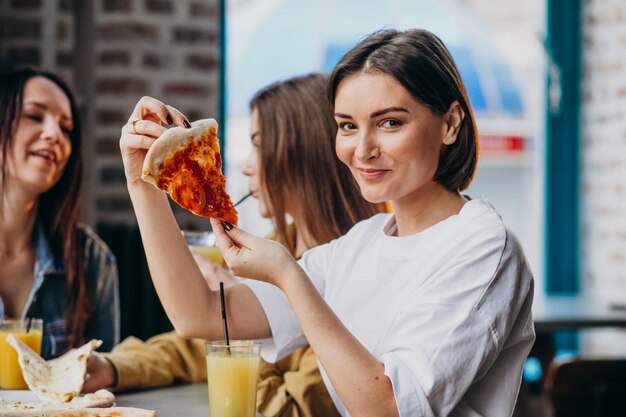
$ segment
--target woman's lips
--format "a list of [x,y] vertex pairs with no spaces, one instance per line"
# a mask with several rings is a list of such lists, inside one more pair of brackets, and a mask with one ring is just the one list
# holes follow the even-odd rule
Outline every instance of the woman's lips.
[[379,169],[373,169],[357,168],[357,170],[362,178],[368,180],[378,179],[381,178],[387,174],[391,170]]

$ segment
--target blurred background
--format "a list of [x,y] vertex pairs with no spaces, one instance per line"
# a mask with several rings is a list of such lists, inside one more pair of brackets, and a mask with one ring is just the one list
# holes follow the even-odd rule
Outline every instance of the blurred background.
[[[150,283],[130,201],[127,194],[118,145],[119,132],[140,96],[151,95],[179,108],[192,120],[209,117],[218,119],[230,194],[235,200],[247,193],[247,181],[240,171],[250,149],[248,102],[256,90],[276,80],[314,71],[330,71],[341,56],[365,35],[385,27],[402,29],[420,27],[433,31],[446,43],[457,62],[477,117],[481,150],[478,174],[467,194],[490,200],[522,242],[533,269],[538,298],[554,296],[590,299],[593,303],[626,308],[626,1],[616,0],[364,0],[0,0],[0,56],[16,64],[40,67],[59,73],[72,85],[79,98],[84,119],[87,161],[82,212],[84,221],[94,226],[117,254],[122,277],[123,333],[145,338],[169,327]],[[554,334],[556,353],[626,356],[626,331],[615,326],[609,329],[559,331]],[[240,208],[242,226],[264,235],[272,226],[258,217],[255,202],[250,198]],[[210,223],[173,206],[181,228],[208,229]]]

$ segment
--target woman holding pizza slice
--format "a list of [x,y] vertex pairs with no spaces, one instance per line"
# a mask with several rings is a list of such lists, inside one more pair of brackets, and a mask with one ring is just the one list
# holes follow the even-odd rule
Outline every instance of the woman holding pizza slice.
[[[371,34],[343,57],[329,78],[328,90],[338,128],[335,146],[338,157],[351,170],[365,199],[374,203],[392,200],[394,214],[379,214],[354,226],[346,235],[306,252],[298,262],[280,244],[253,236],[234,226],[211,219],[224,258],[234,274],[252,279],[227,289],[228,320],[233,339],[263,339],[262,356],[273,361],[308,342],[314,351],[331,397],[342,416],[510,416],[521,380],[521,368],[535,338],[531,315],[533,279],[519,243],[489,203],[460,194],[473,179],[477,161],[477,131],[466,91],[450,53],[436,36],[425,30],[387,30]],[[178,333],[185,337],[222,338],[219,294],[207,288],[181,239],[176,239],[178,230],[163,194],[140,181],[141,151],[150,146],[150,141],[129,134],[129,125],[125,127],[120,141],[130,192],[142,234],[156,289]],[[148,111],[162,118],[169,114],[180,120],[183,116],[155,100],[140,100],[131,121]]]
[[73,95],[65,83],[53,74],[29,69],[11,69],[0,76],[0,291],[0,318],[42,318],[44,323],[41,356],[47,359],[55,357],[94,338],[103,340],[103,349],[110,350],[119,340],[119,314],[117,266],[113,254],[93,231],[78,223],[82,165],[82,141],[78,110]]
[[[313,74],[275,83],[259,91],[251,101],[252,118],[251,133],[252,150],[242,170],[249,180],[249,190],[258,201],[258,208],[261,215],[272,220],[276,227],[270,238],[283,244],[295,258],[299,258],[305,250],[330,241],[346,233],[354,224],[375,214],[377,208],[363,199],[351,173],[334,155],[334,140],[337,128],[330,105],[325,98],[327,75]],[[178,381],[191,382],[206,381],[206,364],[205,341],[199,339],[183,340],[174,331],[153,337],[145,342],[132,338],[127,339],[106,355],[93,354],[89,366],[90,377],[84,388],[90,391],[111,386],[117,390],[155,387],[172,384]],[[310,348],[306,346],[274,364],[263,363],[257,399],[259,412],[268,417],[331,417],[338,414],[322,381],[315,357]],[[220,280],[230,284],[237,283],[230,272],[203,257],[194,255],[211,287],[218,290]],[[294,220],[291,224],[286,223],[287,213]]]

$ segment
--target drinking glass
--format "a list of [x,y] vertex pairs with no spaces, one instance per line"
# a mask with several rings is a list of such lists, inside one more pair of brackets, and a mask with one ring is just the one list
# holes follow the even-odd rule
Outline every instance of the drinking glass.
[[182,233],[186,242],[193,250],[206,258],[220,265],[223,263],[223,258],[218,246],[216,246],[216,238],[213,232],[207,231],[186,231],[185,229]]
[[241,340],[243,341],[233,341],[227,346],[224,341],[211,341],[206,343],[206,352],[208,391],[210,413],[211,417],[256,417],[256,401],[260,356],[260,342]]
[[43,319],[4,319],[0,318],[0,389],[17,390],[29,389],[23,378],[21,368],[19,364],[17,352],[7,343],[6,338],[9,334],[13,334],[32,349],[39,354],[41,350],[43,323]]

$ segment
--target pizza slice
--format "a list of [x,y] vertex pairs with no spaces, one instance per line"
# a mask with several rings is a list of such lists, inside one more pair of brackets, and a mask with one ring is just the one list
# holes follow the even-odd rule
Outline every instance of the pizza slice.
[[213,119],[203,119],[192,123],[191,128],[175,127],[169,129],[151,146],[146,155],[143,167],[142,178],[169,194],[172,199],[182,207],[195,214],[204,217],[217,218],[236,225],[238,221],[237,212],[226,190],[226,179],[222,173],[222,162],[217,134],[218,123]]
[[[79,348],[71,351],[49,363],[44,360],[26,344],[12,334],[5,339],[16,351],[24,379],[29,387],[42,402],[53,403],[66,403],[78,398],[83,387],[87,364],[92,351],[101,345],[102,341],[92,340]],[[112,405],[114,398],[107,404]]]

